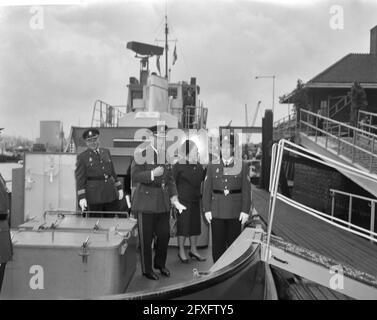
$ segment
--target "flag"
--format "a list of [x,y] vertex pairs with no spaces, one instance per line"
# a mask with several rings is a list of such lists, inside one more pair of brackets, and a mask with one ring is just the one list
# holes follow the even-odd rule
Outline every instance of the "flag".
[[174,49],[173,56],[173,60],[172,64],[174,65],[177,59],[176,44]]
[[156,57],[156,63],[157,69],[160,75],[161,75],[160,66],[160,57],[158,54]]

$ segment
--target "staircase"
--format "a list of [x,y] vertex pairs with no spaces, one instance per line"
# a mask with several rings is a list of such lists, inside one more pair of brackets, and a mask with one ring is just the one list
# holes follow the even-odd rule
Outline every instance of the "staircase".
[[[343,96],[333,97],[329,97],[328,100],[328,104],[329,108],[328,115],[329,118],[334,118],[334,116],[338,114],[338,113],[351,105],[351,98],[347,95]],[[330,105],[330,101],[334,99],[338,100],[332,105]]]

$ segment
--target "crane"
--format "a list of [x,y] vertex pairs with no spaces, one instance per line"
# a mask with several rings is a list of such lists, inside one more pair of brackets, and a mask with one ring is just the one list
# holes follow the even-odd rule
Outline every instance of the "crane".
[[258,103],[255,111],[253,117],[251,124],[252,127],[256,126],[255,125],[256,120],[258,112],[260,108],[261,101],[258,101]]

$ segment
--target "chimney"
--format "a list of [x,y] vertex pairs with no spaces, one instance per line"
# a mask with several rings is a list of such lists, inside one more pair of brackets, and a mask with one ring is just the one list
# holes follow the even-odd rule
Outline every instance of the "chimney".
[[377,55],[377,24],[375,27],[371,29],[370,33],[370,54],[372,54]]

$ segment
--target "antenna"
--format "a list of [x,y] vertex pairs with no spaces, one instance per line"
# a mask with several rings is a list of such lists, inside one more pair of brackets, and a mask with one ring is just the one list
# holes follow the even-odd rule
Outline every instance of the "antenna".
[[248,126],[248,117],[247,108],[247,104],[245,104],[245,124],[247,128]]
[[165,77],[168,78],[168,30],[167,13],[167,1],[166,1],[165,18],[165,68],[166,70]]

